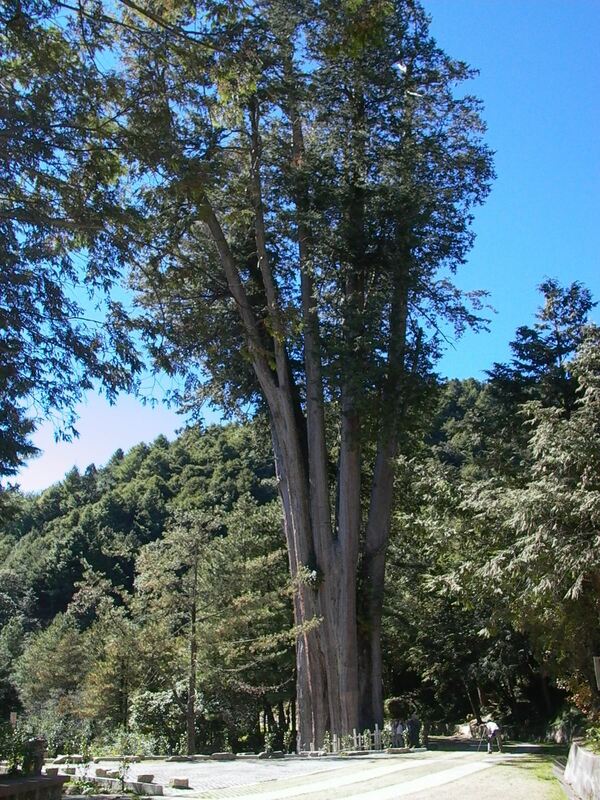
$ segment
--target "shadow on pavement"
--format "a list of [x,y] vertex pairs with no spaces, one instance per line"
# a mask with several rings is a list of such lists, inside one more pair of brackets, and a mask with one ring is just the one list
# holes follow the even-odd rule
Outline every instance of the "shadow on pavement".
[[[428,750],[437,751],[456,751],[471,752],[476,751],[485,752],[487,748],[487,739],[466,739],[462,737],[445,737],[429,736]],[[564,754],[569,749],[559,745],[518,742],[513,742],[509,740],[503,740],[503,752],[509,754],[529,754],[541,756],[556,756]],[[494,747],[494,754],[499,755],[498,750]]]

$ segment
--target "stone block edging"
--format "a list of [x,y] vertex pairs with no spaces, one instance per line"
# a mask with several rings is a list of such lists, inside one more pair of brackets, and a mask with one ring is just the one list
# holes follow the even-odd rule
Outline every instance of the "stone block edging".
[[582,800],[597,800],[600,796],[600,756],[584,748],[578,743],[572,742],[564,774],[564,779]]
[[146,760],[163,760],[167,757],[163,755],[142,755],[138,754],[134,755],[112,754],[113,755],[98,756],[93,758],[92,761],[97,764],[104,762],[117,761],[127,763],[139,763]]
[[[138,795],[151,796],[163,796],[163,786],[159,784],[127,780],[125,782],[125,789]],[[95,775],[89,779],[109,789],[113,789],[119,792],[121,788],[121,781],[114,778]]]

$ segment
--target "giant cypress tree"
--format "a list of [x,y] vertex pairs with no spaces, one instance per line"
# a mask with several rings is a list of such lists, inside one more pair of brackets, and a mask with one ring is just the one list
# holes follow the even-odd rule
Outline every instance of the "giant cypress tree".
[[380,633],[383,578],[393,491],[393,465],[420,380],[427,368],[438,318],[460,327],[477,321],[448,279],[471,245],[470,208],[485,197],[492,172],[476,99],[456,94],[456,86],[472,75],[467,66],[446,56],[430,38],[425,11],[413,0],[255,0],[244,3],[124,2],[80,6],[87,47],[99,31],[111,29],[114,67],[123,95],[106,128],[110,146],[120,150],[129,165],[130,189],[138,210],[125,231],[134,285],[144,309],[143,328],[158,365],[186,376],[185,401],[193,405],[206,396],[229,411],[241,407],[267,410],[277,468],[298,626],[297,661],[300,744],[320,743],[326,729],[340,733],[382,720]]

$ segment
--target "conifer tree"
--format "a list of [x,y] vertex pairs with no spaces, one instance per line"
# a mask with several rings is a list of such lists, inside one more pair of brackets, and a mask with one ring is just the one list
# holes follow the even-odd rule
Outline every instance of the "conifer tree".
[[566,415],[570,414],[577,402],[577,382],[569,369],[572,358],[583,341],[589,314],[596,305],[589,290],[577,281],[563,287],[554,279],[547,279],[538,287],[543,297],[543,303],[536,315],[537,319],[533,326],[519,326],[511,346],[513,357],[509,364],[496,363],[489,373],[492,387],[505,405],[521,403],[531,399],[539,399],[544,405],[561,407]]

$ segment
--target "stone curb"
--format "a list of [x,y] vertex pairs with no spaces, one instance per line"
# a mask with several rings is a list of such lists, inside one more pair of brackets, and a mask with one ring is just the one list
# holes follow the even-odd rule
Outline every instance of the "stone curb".
[[566,767],[564,773],[564,780],[573,790],[581,800],[597,800],[600,796],[600,757],[577,743],[573,742],[570,749]]
[[92,763],[100,763],[106,761],[116,761],[128,763],[138,763],[147,760],[163,760],[167,757],[164,755],[154,755],[111,754],[104,756],[97,756],[92,759]]
[[[160,784],[126,780],[124,785],[125,789],[137,795],[150,796],[163,796],[163,786]],[[92,776],[88,779],[110,789],[114,789],[121,790],[121,782],[119,779],[102,776]]]

